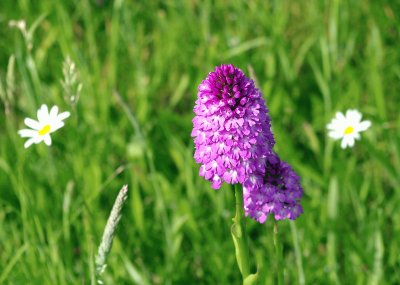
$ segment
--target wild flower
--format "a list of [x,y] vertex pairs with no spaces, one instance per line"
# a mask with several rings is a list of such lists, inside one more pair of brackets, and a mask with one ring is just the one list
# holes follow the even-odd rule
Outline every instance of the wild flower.
[[32,129],[23,129],[18,131],[19,135],[24,138],[30,138],[25,142],[24,147],[27,148],[33,144],[33,143],[37,144],[43,141],[45,144],[50,146],[52,142],[50,134],[56,131],[64,126],[64,120],[70,116],[70,112],[63,112],[58,114],[58,106],[53,106],[49,112],[47,105],[43,104],[37,112],[37,121],[27,117],[24,121],[25,125]]
[[[300,202],[303,192],[299,177],[288,163],[281,161],[277,154],[273,152],[275,142],[271,129],[271,122],[264,99],[252,80],[245,76],[240,69],[230,64],[216,67],[198,87],[197,99],[195,103],[192,135],[195,145],[195,152],[194,157],[197,163],[201,164],[199,174],[212,183],[212,188],[219,189],[223,181],[234,186],[236,211],[231,229],[232,238],[234,242],[236,259],[244,284],[256,284],[259,273],[251,274],[249,251],[245,229],[244,215],[248,216],[260,223],[264,223],[268,215],[273,213],[275,220],[290,219],[295,220],[303,211]],[[277,227],[275,223],[274,234],[274,243],[277,253],[281,252],[277,240]],[[240,192],[238,183],[242,185],[244,190]]]
[[358,110],[352,109],[347,110],[345,116],[342,112],[337,112],[335,116],[327,126],[327,128],[329,131],[328,136],[335,140],[342,139],[341,144],[341,148],[345,149],[347,147],[354,147],[355,141],[360,139],[360,132],[367,130],[371,126],[371,122],[367,120],[365,121],[361,121],[362,115]]
[[224,181],[230,184],[243,183],[250,174],[256,172],[263,174],[265,170],[265,164],[275,142],[270,129],[270,119],[264,99],[252,80],[246,77],[240,69],[230,64],[216,67],[214,71],[209,73],[206,79],[199,85],[196,103],[194,109],[196,115],[193,120],[193,127],[192,134],[195,144],[195,161],[200,164],[200,175],[211,182],[213,188],[218,189]]
[[263,224],[267,218],[268,214],[274,214],[275,220],[289,219],[294,220],[304,211],[299,203],[303,193],[303,189],[300,184],[300,178],[288,163],[280,160],[277,154],[274,153],[268,157],[266,165],[265,175],[253,174],[244,182],[243,188],[244,208],[246,216],[248,215],[255,220]]

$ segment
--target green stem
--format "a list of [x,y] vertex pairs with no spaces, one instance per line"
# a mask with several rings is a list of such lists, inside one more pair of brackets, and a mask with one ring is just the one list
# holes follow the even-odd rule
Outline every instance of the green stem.
[[283,283],[284,276],[283,275],[283,271],[282,252],[282,248],[280,244],[279,245],[278,232],[278,227],[277,222],[278,221],[274,220],[274,233],[273,238],[276,256],[277,264],[278,284],[278,285],[282,285]]
[[247,238],[246,234],[243,204],[243,200],[242,191],[240,191],[238,185],[231,186],[234,188],[236,204],[236,212],[235,217],[231,220],[233,220],[233,224],[231,230],[232,237],[234,242],[237,262],[244,282],[246,277],[250,275],[249,250],[247,242]]

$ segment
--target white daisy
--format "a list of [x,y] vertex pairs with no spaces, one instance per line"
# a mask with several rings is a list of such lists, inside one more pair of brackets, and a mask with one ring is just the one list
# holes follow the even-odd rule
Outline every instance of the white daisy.
[[22,137],[30,138],[25,142],[24,147],[27,148],[34,143],[37,144],[43,141],[47,145],[51,145],[51,139],[50,134],[54,132],[64,126],[63,120],[70,116],[70,112],[65,112],[58,114],[58,106],[53,106],[49,113],[47,105],[42,105],[40,109],[37,112],[37,117],[38,121],[29,118],[25,118],[24,123],[32,129],[23,129],[18,131],[18,134]]
[[327,126],[329,131],[328,135],[335,140],[342,139],[341,146],[344,150],[347,146],[353,147],[356,139],[359,140],[361,135],[359,133],[366,130],[371,126],[371,122],[367,120],[361,122],[362,115],[359,111],[350,109],[346,111],[346,115],[340,112],[337,112],[335,117]]

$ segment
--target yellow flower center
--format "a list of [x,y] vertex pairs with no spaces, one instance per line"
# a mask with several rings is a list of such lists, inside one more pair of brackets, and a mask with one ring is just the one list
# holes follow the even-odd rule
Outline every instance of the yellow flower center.
[[345,135],[350,134],[354,132],[354,128],[352,126],[348,126],[344,131],[344,133]]
[[38,134],[41,135],[45,135],[50,132],[51,129],[50,125],[45,125],[42,129],[38,131]]

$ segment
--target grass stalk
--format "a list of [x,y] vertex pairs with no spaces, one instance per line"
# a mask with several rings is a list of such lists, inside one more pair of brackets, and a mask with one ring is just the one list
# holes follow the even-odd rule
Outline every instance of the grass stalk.
[[126,201],[128,192],[128,185],[123,186],[118,195],[114,204],[103,233],[102,239],[99,247],[95,262],[96,266],[96,275],[98,284],[103,284],[101,277],[102,273],[105,271],[106,265],[106,260],[109,253],[111,249],[116,229],[121,218],[121,211],[125,201]]

